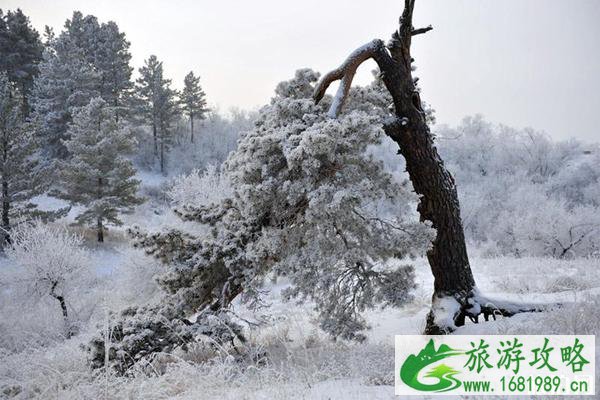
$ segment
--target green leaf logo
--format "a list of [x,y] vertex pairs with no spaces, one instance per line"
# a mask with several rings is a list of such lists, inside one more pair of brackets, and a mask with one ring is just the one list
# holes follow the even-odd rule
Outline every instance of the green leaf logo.
[[413,354],[409,355],[401,367],[400,372],[400,379],[407,385],[416,390],[430,392],[446,392],[457,388],[461,385],[461,381],[453,377],[460,372],[444,364],[440,364],[432,368],[426,372],[425,377],[432,378],[437,378],[439,382],[432,384],[425,384],[419,381],[418,377],[420,372],[428,366],[446,358],[458,355],[464,354],[464,351],[453,349],[442,343],[437,351],[432,338],[423,349],[416,356]]

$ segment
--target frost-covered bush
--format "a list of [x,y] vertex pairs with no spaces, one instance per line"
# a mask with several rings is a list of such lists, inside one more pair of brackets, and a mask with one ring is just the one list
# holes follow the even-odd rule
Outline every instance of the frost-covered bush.
[[[3,270],[2,280],[6,283],[8,291],[2,305],[6,316],[1,323],[13,324],[11,331],[18,332],[20,328],[27,330],[36,326],[41,327],[41,331],[46,331],[47,340],[55,339],[62,335],[67,336],[73,335],[82,323],[87,321],[91,312],[88,298],[80,299],[80,293],[90,290],[90,284],[93,280],[89,254],[82,246],[83,238],[79,235],[69,232],[65,226],[57,225],[46,225],[39,221],[30,226],[23,225],[12,232],[12,246],[6,249],[7,265]],[[23,315],[24,309],[36,316],[33,321],[21,320],[19,314]],[[16,340],[13,347],[20,347]],[[23,340],[27,341],[25,332]]]
[[[182,207],[177,211],[183,220],[207,226],[206,234],[195,235],[177,229],[151,235],[133,231],[139,245],[163,261],[169,268],[158,280],[169,296],[160,305],[127,311],[115,325],[118,332],[112,355],[127,366],[131,364],[125,357],[135,360],[140,355],[184,345],[179,338],[187,339],[199,334],[213,336],[216,331],[207,328],[207,314],[225,320],[227,307],[238,295],[251,304],[260,304],[263,279],[268,275],[285,276],[292,283],[283,296],[314,302],[321,328],[334,337],[362,340],[367,325],[361,314],[365,310],[379,305],[398,306],[410,300],[414,283],[412,266],[398,265],[393,269],[385,268],[385,261],[423,253],[432,238],[431,229],[419,222],[411,208],[415,198],[406,182],[396,180],[372,154],[369,148],[379,145],[384,134],[379,122],[389,103],[379,84],[353,91],[347,111],[336,120],[326,117],[327,102],[317,106],[310,97],[318,75],[311,70],[300,70],[293,80],[279,84],[272,102],[261,110],[254,129],[244,134],[237,148],[224,164],[224,171],[231,183],[232,195],[218,202]],[[103,338],[98,338],[91,347],[99,366],[103,363]],[[235,324],[228,320],[226,324],[236,337],[242,339]],[[217,335],[222,343],[224,338],[222,329]],[[150,335],[138,341],[140,332]]]
[[[516,255],[527,254],[535,256],[543,256],[548,255],[559,258],[566,258],[581,255],[587,256],[597,254],[600,250],[600,214],[598,208],[582,205],[568,208],[564,202],[545,198],[541,201],[533,204],[544,204],[539,207],[522,207],[509,214],[507,210],[501,213],[500,220],[510,221],[510,225],[507,230],[507,237],[514,239],[506,241],[506,251],[513,250]],[[527,202],[529,198],[523,197],[521,201]]]
[[480,116],[466,118],[457,128],[440,127],[437,133],[440,150],[448,167],[452,172],[457,182],[465,231],[468,239],[478,245],[485,244],[491,254],[506,254],[563,257],[598,255],[600,243],[600,146],[588,145],[574,140],[554,142],[545,134],[528,129],[518,130],[490,124]]
[[212,203],[216,203],[225,198],[231,197],[232,193],[232,188],[230,183],[228,177],[223,174],[213,165],[209,164],[204,172],[196,169],[187,175],[181,175],[173,179],[172,185],[167,193],[170,200],[175,207],[208,205]]
[[195,138],[192,144],[189,140],[189,124],[182,125],[177,133],[176,141],[170,155],[172,170],[178,173],[186,174],[195,169],[204,169],[211,165],[221,165],[227,158],[230,152],[234,150],[242,133],[252,128],[256,114],[233,109],[224,115],[214,112],[209,113],[207,119],[198,122],[195,128]]

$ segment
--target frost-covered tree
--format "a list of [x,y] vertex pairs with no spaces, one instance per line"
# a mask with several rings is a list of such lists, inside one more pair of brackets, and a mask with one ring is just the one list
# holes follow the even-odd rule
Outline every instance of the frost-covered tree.
[[6,74],[0,72],[0,180],[1,190],[0,194],[1,208],[1,239],[0,247],[4,247],[6,243],[10,241],[10,230],[19,223],[37,217],[43,217],[48,218],[61,215],[67,210],[61,210],[55,213],[38,211],[35,204],[30,200],[43,192],[47,187],[47,176],[45,169],[41,167],[39,160],[39,147],[31,125],[23,122],[22,113],[22,98],[14,83],[10,82]]
[[76,47],[66,36],[51,40],[50,46],[44,51],[44,58],[39,67],[41,73],[35,78],[32,99],[32,106],[33,110],[32,119],[36,124],[39,135],[43,142],[43,147],[49,157],[67,158],[68,153],[62,141],[68,139],[67,128],[76,109],[87,105],[91,99],[99,95],[98,86],[101,77],[86,60],[80,48]]
[[29,108],[28,97],[33,87],[33,81],[39,72],[38,65],[42,59],[43,46],[39,34],[31,25],[28,17],[19,9],[15,11],[8,11],[5,15],[0,8],[0,72],[5,72],[8,76],[9,80],[16,86],[21,93],[22,109],[22,114],[25,118],[29,113]]
[[66,21],[65,30],[61,35],[69,40],[80,49],[86,60],[100,76],[98,83],[97,90],[102,98],[111,106],[117,120],[127,112],[126,101],[133,86],[131,79],[132,68],[130,65],[131,55],[129,51],[130,44],[115,22],[100,23],[95,16],[90,15],[84,16],[80,11],[75,11],[71,19]]
[[94,55],[101,39],[98,34],[100,27],[98,20],[95,16],[91,15],[84,16],[80,11],[74,11],[71,18],[66,20],[64,25],[64,29],[60,36],[65,39],[69,40],[72,44],[80,49],[87,61],[91,64],[94,62]]
[[13,262],[14,266],[10,273],[15,286],[23,286],[26,293],[36,298],[51,297],[57,301],[65,326],[65,333],[68,338],[76,333],[76,326],[72,317],[69,313],[69,301],[68,297],[81,282],[91,277],[90,255],[82,247],[83,238],[79,235],[70,233],[65,226],[55,225],[48,225],[38,221],[31,225],[24,225],[14,230],[12,246],[6,248],[6,256]]
[[200,84],[200,77],[196,77],[192,71],[184,77],[184,87],[180,95],[180,99],[184,113],[188,116],[190,123],[190,141],[194,143],[194,124],[195,120],[202,120],[206,118],[205,114],[208,112],[205,96],[206,96]]
[[102,75],[100,93],[103,99],[112,106],[115,112],[115,118],[118,123],[121,116],[126,115],[128,111],[128,104],[133,86],[131,79],[131,74],[133,69],[130,65],[131,55],[129,51],[130,43],[126,40],[125,33],[120,31],[116,23],[110,21],[101,25],[100,33],[102,46],[98,49],[95,65]]
[[84,206],[85,210],[75,218],[78,223],[91,225],[96,228],[98,241],[103,243],[106,224],[121,225],[119,214],[131,211],[134,206],[141,203],[142,199],[137,197],[139,181],[134,179],[135,171],[131,162],[126,156],[131,153],[135,145],[135,140],[127,127],[118,124],[112,116],[114,112],[102,98],[93,98],[89,104],[78,111],[68,129],[69,140],[65,141],[65,145],[71,156],[68,160],[59,163],[59,175],[62,186],[57,195],[73,203]]
[[159,159],[161,172],[165,171],[167,153],[171,144],[173,131],[173,125],[176,119],[179,115],[178,103],[176,99],[176,92],[170,88],[171,80],[164,78],[163,67],[162,62],[159,62],[156,56],[152,55],[145,61],[145,65],[139,69],[140,76],[136,82],[136,92],[138,99],[138,105],[137,112],[143,121],[151,127],[153,136],[154,153]]
[[53,34],[48,35],[48,42],[40,68],[40,74],[35,81],[33,97],[34,116],[40,130],[39,134],[45,139],[44,147],[51,157],[65,158],[67,154],[62,141],[68,138],[66,132],[76,108],[84,106],[94,97],[100,96],[112,107],[113,117],[117,122],[126,110],[126,101],[132,89],[129,44],[114,22],[99,24],[97,18],[89,15],[84,17],[81,13],[76,11],[71,19],[66,21],[64,31],[55,38]]
[[[367,325],[360,312],[377,305],[399,306],[409,300],[414,286],[412,267],[390,260],[424,252],[432,239],[431,229],[418,222],[409,205],[416,200],[405,181],[396,181],[370,152],[371,146],[380,146],[384,136],[381,124],[375,121],[386,110],[389,98],[382,94],[380,84],[353,90],[351,105],[338,121],[327,118],[324,106],[315,104],[310,97],[318,75],[310,70],[299,70],[293,80],[279,84],[272,102],[260,111],[255,129],[245,134],[225,164],[225,172],[233,191],[220,201],[210,196],[205,203],[183,206],[178,212],[182,219],[206,228],[194,231],[176,230],[153,234],[134,232],[139,244],[166,264],[169,270],[158,279],[168,294],[164,301],[151,307],[126,310],[116,324],[112,356],[120,360],[122,369],[152,352],[180,346],[200,334],[211,335],[215,340],[228,341],[235,337],[243,338],[237,324],[229,330],[215,326],[215,321],[230,326],[226,308],[237,295],[251,303],[260,302],[260,290],[263,279],[269,274],[288,277],[292,285],[284,294],[285,298],[309,299],[314,302],[321,327],[334,337],[362,340]],[[103,340],[99,338],[91,346],[95,361],[101,366],[104,355]],[[198,313],[196,321],[187,319]]]

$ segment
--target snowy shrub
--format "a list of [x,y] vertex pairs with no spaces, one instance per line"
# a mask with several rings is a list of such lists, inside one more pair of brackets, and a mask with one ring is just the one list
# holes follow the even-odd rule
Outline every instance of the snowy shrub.
[[125,308],[129,306],[146,304],[155,300],[160,296],[160,289],[156,281],[156,277],[165,271],[163,267],[156,259],[147,256],[138,250],[130,248],[119,249],[120,252],[125,252],[117,270],[111,275],[108,281],[110,292],[108,296],[106,296],[112,310]]
[[38,348],[28,348],[23,352],[4,355],[0,354],[0,399],[33,399],[40,398],[57,400],[102,398],[102,388],[98,374],[91,374],[85,355],[81,350],[79,343],[73,339]]
[[[68,337],[74,334],[82,323],[89,318],[91,311],[88,299],[81,299],[79,293],[89,289],[92,279],[91,265],[88,252],[81,247],[83,238],[68,231],[66,227],[59,225],[48,225],[38,222],[30,226],[21,226],[12,232],[12,246],[6,249],[6,255],[9,263],[4,272],[4,279],[9,286],[8,302],[3,306],[15,312],[22,312],[23,307],[38,315],[37,320],[31,321],[23,321],[22,328],[44,325],[51,330],[61,326],[59,333]],[[50,333],[48,339],[59,337]],[[7,318],[3,323],[9,323],[11,319]],[[12,316],[18,319],[18,314]],[[13,326],[14,331],[18,328]]]
[[171,188],[167,192],[168,196],[175,207],[209,205],[212,203],[217,203],[226,198],[230,197],[232,193],[231,185],[227,177],[222,174],[214,165],[209,164],[204,172],[194,169],[189,175],[182,175],[174,178]]
[[456,178],[461,205],[461,212],[467,238],[478,246],[484,244],[490,254],[506,254],[566,257],[596,255],[600,246],[600,210],[598,201],[600,190],[600,148],[596,145],[588,145],[574,140],[553,142],[547,135],[529,129],[517,130],[502,126],[495,126],[487,122],[480,116],[465,118],[457,128],[440,127],[437,132],[440,150],[449,168]]
[[235,150],[239,139],[242,133],[252,128],[256,114],[233,109],[224,115],[218,113],[214,111],[208,114],[207,118],[198,122],[195,128],[195,140],[191,144],[189,139],[190,135],[188,123],[179,124],[169,158],[170,170],[171,174],[189,174],[193,169],[203,170],[209,165],[219,166],[226,160],[231,151]]
[[600,249],[600,217],[599,210],[594,207],[586,206],[579,206],[569,209],[559,201],[547,200],[542,207],[531,209],[512,215],[513,221],[513,233],[517,245],[515,250],[518,255],[524,253],[536,256],[551,256],[559,258],[573,257],[579,255],[587,256],[597,253]]

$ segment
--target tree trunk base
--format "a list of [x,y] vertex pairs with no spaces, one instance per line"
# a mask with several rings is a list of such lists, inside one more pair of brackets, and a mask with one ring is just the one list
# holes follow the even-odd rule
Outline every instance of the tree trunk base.
[[441,335],[451,333],[461,326],[465,324],[467,318],[474,323],[478,323],[480,315],[488,322],[491,316],[495,321],[498,316],[509,317],[520,313],[545,311],[553,307],[559,307],[561,304],[535,303],[522,303],[490,298],[482,295],[476,289],[467,294],[442,295],[434,294],[431,309],[427,316],[424,334],[431,335]]

